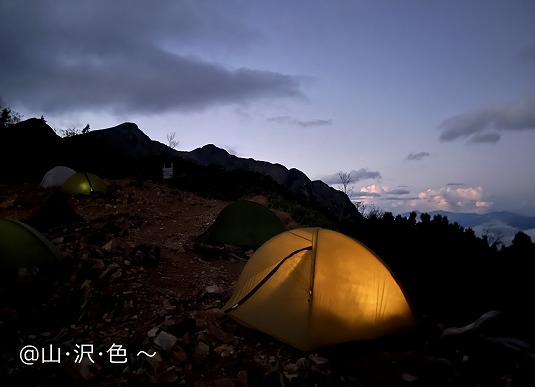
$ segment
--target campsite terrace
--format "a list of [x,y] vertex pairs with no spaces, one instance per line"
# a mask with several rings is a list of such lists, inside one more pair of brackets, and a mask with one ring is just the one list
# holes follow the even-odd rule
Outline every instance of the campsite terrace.
[[[73,384],[106,386],[125,385],[255,386],[262,385],[439,386],[511,385],[513,379],[521,385],[533,385],[533,359],[518,352],[493,351],[463,337],[440,341],[441,328],[430,323],[397,338],[353,343],[303,352],[254,330],[243,327],[220,311],[232,295],[239,276],[251,252],[231,246],[195,248],[194,239],[210,227],[218,214],[228,203],[169,188],[164,182],[118,180],[109,182],[106,195],[86,196],[68,196],[39,189],[36,184],[0,186],[0,216],[24,221],[31,218],[65,257],[63,266],[2,272],[3,279],[0,288],[0,385],[29,385],[52,386]],[[275,212],[287,229],[300,227],[287,213]],[[28,345],[38,350],[38,358],[33,361],[20,350]],[[248,198],[266,204],[265,197]],[[57,353],[61,361],[52,361]]]

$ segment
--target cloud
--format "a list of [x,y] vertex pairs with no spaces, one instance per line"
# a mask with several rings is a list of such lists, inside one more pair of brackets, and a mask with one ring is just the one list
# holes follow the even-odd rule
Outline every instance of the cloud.
[[406,160],[421,160],[426,157],[430,157],[430,153],[426,152],[420,152],[418,153],[410,153],[406,158]]
[[535,130],[535,97],[527,97],[510,103],[497,104],[484,107],[463,113],[449,118],[442,122],[439,127],[442,131],[440,138],[441,141],[451,141],[461,137],[471,137],[470,142],[483,143],[481,142],[496,143],[500,138],[497,131],[502,132],[525,130]]
[[429,208],[438,210],[459,211],[479,210],[485,208],[491,207],[493,203],[487,200],[484,190],[480,187],[472,187],[460,188],[444,187],[437,190],[433,189],[429,189],[418,194],[418,198],[420,202],[425,202]]
[[360,188],[360,191],[356,192],[353,196],[362,197],[379,197],[386,192],[384,188],[378,185],[374,184],[369,186]]
[[231,69],[207,59],[211,50],[233,51],[252,44],[258,37],[252,28],[237,20],[225,7],[201,1],[160,2],[156,7],[152,1],[136,1],[135,5],[125,1],[76,3],[64,0],[51,1],[0,2],[0,33],[3,38],[3,57],[0,63],[0,88],[3,98],[12,105],[22,105],[28,108],[52,114],[87,109],[126,113],[135,112],[155,114],[177,110],[187,111],[203,109],[210,106],[273,98],[303,98],[300,77],[265,70],[246,68]]
[[332,119],[318,119],[306,121],[298,120],[293,118],[289,116],[280,116],[276,117],[271,117],[266,120],[277,123],[285,123],[297,125],[305,128],[315,126],[327,126],[332,124]]
[[394,213],[405,212],[415,210],[427,212],[438,210],[457,212],[484,212],[493,206],[493,203],[489,200],[489,196],[482,187],[470,187],[458,186],[459,182],[454,184],[436,189],[432,188],[420,192],[414,196],[408,189],[400,188],[390,189],[387,187],[374,184],[362,188],[351,195],[354,202],[359,202],[368,205],[373,205]]
[[412,196],[414,197],[387,197],[380,199],[384,201],[400,202],[415,201],[419,199],[420,198],[416,197]]
[[396,188],[398,189],[393,189],[385,192],[386,194],[393,195],[405,195],[410,194],[410,191],[406,189]]
[[[364,168],[357,170],[352,170],[349,172],[351,180],[349,184],[368,179],[376,179],[381,178],[380,172],[376,171],[370,171]],[[341,184],[341,179],[340,181],[339,172],[334,174],[320,177],[319,180],[321,180],[328,185]]]
[[497,143],[501,138],[501,134],[494,132],[483,132],[481,133],[477,133],[472,136],[469,140],[468,143],[472,144],[491,143]]

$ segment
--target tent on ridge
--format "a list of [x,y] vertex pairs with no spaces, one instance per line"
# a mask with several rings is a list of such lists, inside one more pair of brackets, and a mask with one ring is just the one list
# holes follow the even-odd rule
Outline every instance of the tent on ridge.
[[238,200],[228,205],[219,213],[214,222],[204,233],[197,237],[196,241],[216,245],[221,245],[226,244],[252,248],[256,248],[260,246],[269,239],[285,230],[283,223],[270,209],[263,205],[252,201],[242,200]]
[[51,242],[41,233],[25,223],[12,219],[4,218],[0,218],[0,268],[30,267],[57,264],[62,261],[63,256]]
[[44,176],[40,184],[40,186],[44,188],[55,187],[61,187],[68,178],[76,173],[76,171],[68,167],[64,166],[56,166],[48,171]]
[[415,322],[411,309],[402,289],[384,263],[363,244],[338,232],[319,228],[301,228],[287,231],[276,236],[265,243],[252,255],[240,275],[233,296],[222,309],[240,323],[263,332],[304,351],[335,344],[359,340],[373,339],[396,333],[412,326]]
[[92,173],[86,172],[78,172],[68,178],[63,184],[61,190],[66,193],[74,195],[79,194],[90,195],[94,193],[105,193],[107,189],[106,183],[102,179],[96,175]]

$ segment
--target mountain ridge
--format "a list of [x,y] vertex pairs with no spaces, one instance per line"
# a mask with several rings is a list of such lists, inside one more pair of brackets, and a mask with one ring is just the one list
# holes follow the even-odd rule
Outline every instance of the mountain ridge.
[[[150,139],[135,123],[127,122],[108,128],[94,130],[81,134],[62,138],[42,119],[32,118],[11,126],[0,133],[0,159],[1,165],[11,166],[0,170],[0,182],[12,180],[39,180],[51,168],[58,165],[65,165],[77,170],[89,170],[108,178],[141,173],[146,176],[161,177],[161,168],[164,163],[169,163],[178,158],[192,162],[202,166],[215,165],[226,170],[241,170],[259,173],[269,177],[295,194],[313,204],[323,207],[342,221],[354,220],[362,216],[344,193],[320,181],[312,181],[302,172],[294,168],[289,169],[281,164],[234,156],[213,144],[209,144],[191,151],[177,151],[157,141]],[[39,138],[37,142],[32,140]]]

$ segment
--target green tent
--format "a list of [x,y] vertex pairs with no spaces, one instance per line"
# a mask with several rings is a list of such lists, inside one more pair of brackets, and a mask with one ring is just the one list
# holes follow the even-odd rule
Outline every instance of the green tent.
[[97,192],[101,193],[105,193],[107,189],[106,183],[102,179],[96,175],[92,173],[86,172],[78,172],[68,178],[63,184],[61,190],[66,193],[74,195],[79,194],[90,195]]
[[201,235],[197,238],[197,242],[206,243],[216,245],[228,244],[252,248],[257,248],[274,236],[285,231],[285,227],[279,218],[268,208],[258,203],[245,200],[239,200],[228,205],[220,212],[212,225]]
[[52,243],[38,231],[26,224],[16,220],[4,218],[0,218],[0,268],[12,267],[10,268],[40,266],[53,264],[57,264],[63,260],[62,255]]

